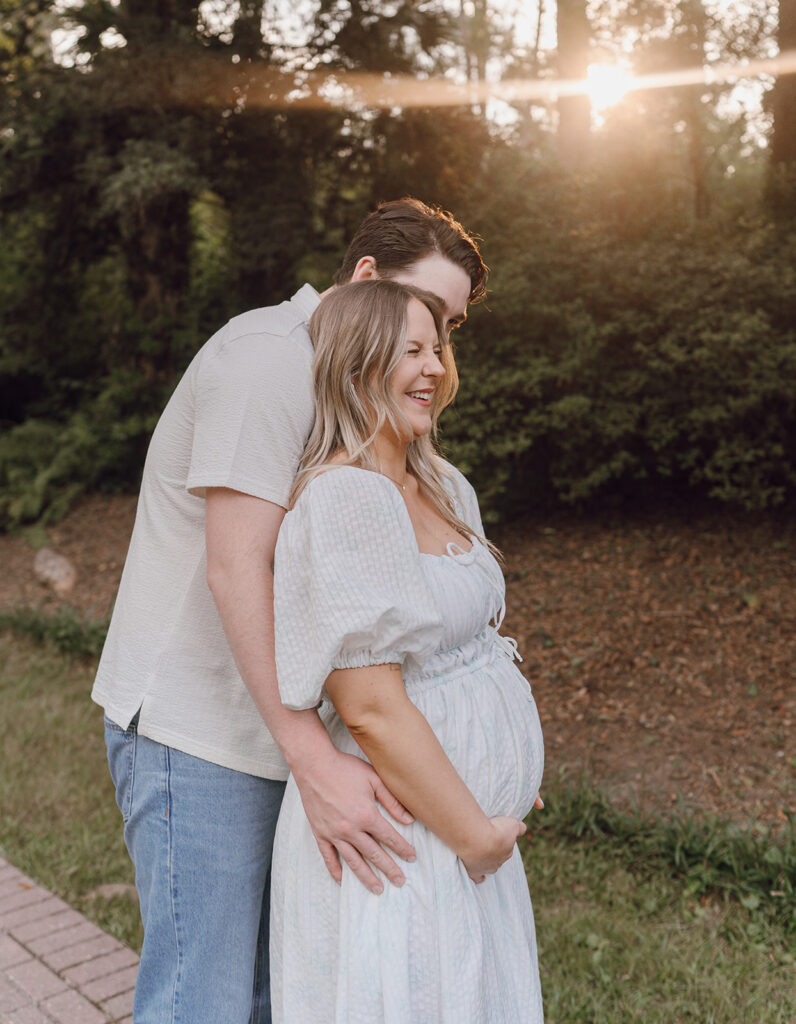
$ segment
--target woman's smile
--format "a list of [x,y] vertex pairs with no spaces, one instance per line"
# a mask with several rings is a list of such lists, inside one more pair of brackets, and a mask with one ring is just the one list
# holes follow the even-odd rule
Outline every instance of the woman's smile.
[[409,302],[407,308],[407,344],[406,351],[394,373],[392,384],[393,395],[398,401],[408,420],[414,437],[418,438],[431,430],[432,422],[431,410],[434,393],[439,382],[445,376],[445,369],[440,360],[439,339],[432,315],[422,303],[413,298]]

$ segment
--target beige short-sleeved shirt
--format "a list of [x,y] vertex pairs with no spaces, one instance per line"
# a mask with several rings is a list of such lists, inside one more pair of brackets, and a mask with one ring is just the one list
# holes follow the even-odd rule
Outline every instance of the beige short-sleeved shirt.
[[313,421],[312,348],[306,325],[319,300],[316,290],[305,284],[289,302],[236,316],[201,348],[174,392],[153,434],[145,465],[134,530],[107,639],[91,696],[112,720],[125,729],[138,711],[140,734],[211,762],[265,778],[286,779],[289,770],[236,669],[206,577],[205,514],[204,494],[207,487],[227,487],[287,507],[294,476]]

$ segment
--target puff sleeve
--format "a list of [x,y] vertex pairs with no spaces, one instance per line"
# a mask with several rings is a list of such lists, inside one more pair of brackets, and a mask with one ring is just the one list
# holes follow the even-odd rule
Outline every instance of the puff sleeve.
[[277,542],[274,570],[274,594],[276,661],[281,700],[287,707],[298,710],[318,706],[325,681],[331,670],[390,663],[422,663],[440,644],[443,624],[424,575],[415,537],[404,501],[392,482],[375,472],[342,466],[324,472],[310,483],[293,509],[285,518]]

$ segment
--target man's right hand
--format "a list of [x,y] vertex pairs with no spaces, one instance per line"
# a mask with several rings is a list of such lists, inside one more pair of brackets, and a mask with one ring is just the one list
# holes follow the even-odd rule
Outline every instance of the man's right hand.
[[396,886],[401,886],[406,878],[387,850],[408,861],[415,860],[415,850],[396,830],[378,808],[377,802],[397,821],[409,825],[414,819],[403,806],[389,791],[371,766],[359,757],[342,753],[330,746],[313,759],[311,764],[292,765],[293,774],[301,795],[303,806],[327,869],[338,884],[342,881],[342,860],[346,863],[360,882],[374,893],[382,893],[383,885],[372,869],[377,868]]

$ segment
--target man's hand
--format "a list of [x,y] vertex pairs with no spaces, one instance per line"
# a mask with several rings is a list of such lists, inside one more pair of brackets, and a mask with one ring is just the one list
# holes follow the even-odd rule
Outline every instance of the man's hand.
[[293,773],[301,795],[303,806],[327,869],[339,884],[342,878],[341,860],[345,862],[360,882],[375,893],[381,893],[384,887],[371,868],[376,867],[397,887],[405,881],[403,873],[384,847],[407,861],[415,860],[415,850],[396,830],[379,810],[376,801],[397,821],[410,825],[414,819],[384,785],[372,767],[359,757],[341,753],[330,746],[309,764],[293,765]]

